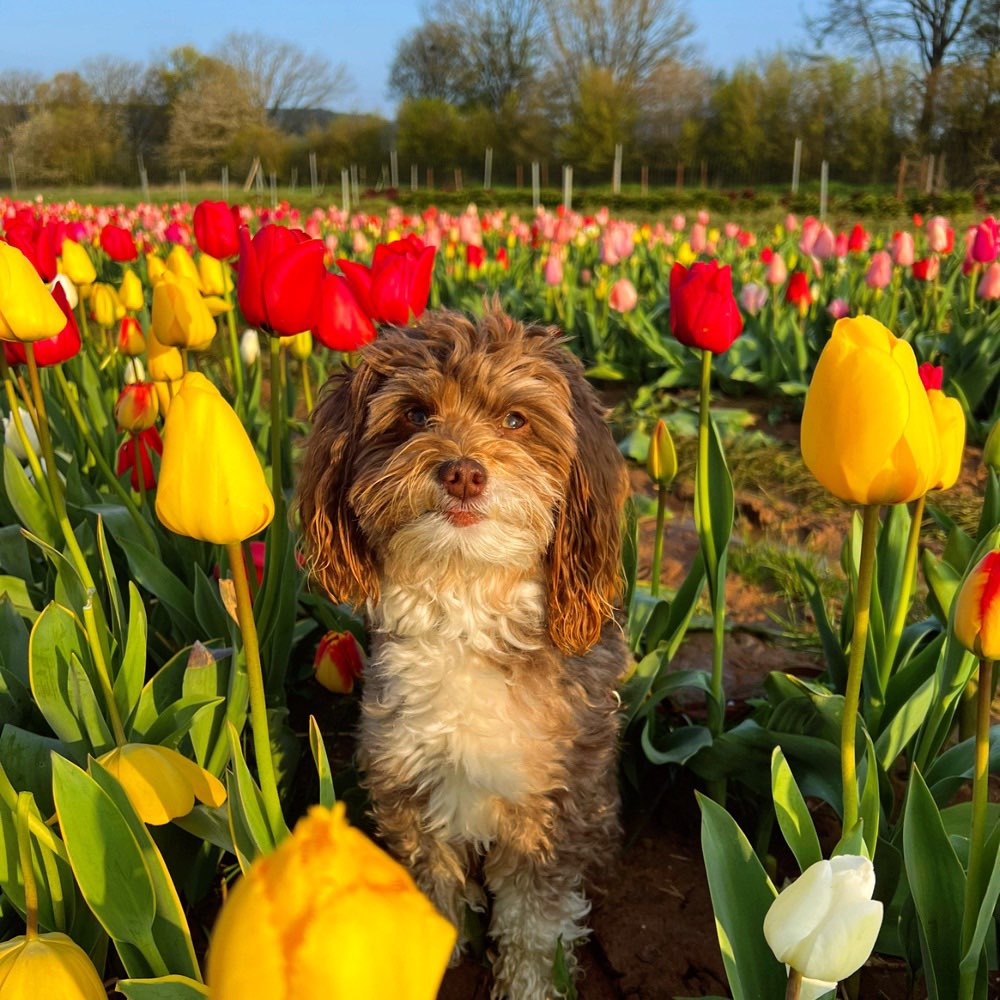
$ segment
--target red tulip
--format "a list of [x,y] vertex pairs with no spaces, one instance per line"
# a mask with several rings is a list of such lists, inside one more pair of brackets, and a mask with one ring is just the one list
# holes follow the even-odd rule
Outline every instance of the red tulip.
[[335,693],[350,693],[353,689],[355,680],[361,676],[363,665],[358,644],[352,633],[329,631],[321,640],[315,654],[314,667],[316,679],[322,686]]
[[225,260],[240,254],[238,207],[231,207],[226,201],[214,201],[204,200],[195,207],[193,218],[195,238],[200,249],[210,256],[220,260]]
[[913,262],[912,269],[913,277],[917,280],[925,282],[936,280],[939,274],[940,265],[938,256],[932,255]]
[[860,223],[856,223],[852,229],[848,242],[848,251],[862,252],[866,251],[870,242],[870,237],[863,227]]
[[[56,284],[51,292],[52,296],[66,317],[66,324],[61,332],[55,336],[34,342],[34,350],[36,362],[41,368],[61,363],[75,356],[81,348],[81,339],[73,312],[68,303],[65,292],[61,284]],[[27,364],[24,344],[17,341],[3,341],[4,357],[9,365]]]
[[239,304],[245,318],[251,325],[280,336],[291,336],[316,328],[319,321],[323,281],[327,273],[324,264],[325,247],[322,241],[308,238],[304,231],[276,225],[264,225],[252,239],[246,226],[239,227],[240,253],[237,286]]
[[413,233],[404,239],[376,246],[371,267],[344,260],[337,261],[362,309],[376,322],[400,326],[409,322],[411,317],[419,317],[426,307],[429,294],[436,247],[424,245]]
[[[163,451],[162,439],[154,425],[134,436],[130,435],[120,447],[117,461],[116,474],[120,476],[127,471],[131,472],[130,480],[133,490],[139,491],[138,467],[141,465],[145,490],[152,490],[156,484],[150,449],[161,456]],[[136,449],[138,445],[139,461],[136,460]]]
[[925,390],[941,390],[943,383],[943,367],[934,365],[928,362],[924,362],[918,368],[918,374]]
[[791,274],[786,290],[785,297],[787,302],[796,306],[803,315],[807,312],[812,302],[812,297],[807,276],[804,272],[796,271]]
[[103,227],[100,236],[100,243],[105,252],[114,260],[120,262],[128,262],[136,259],[138,254],[134,240],[130,232],[122,227],[114,224],[108,224]]
[[466,261],[469,267],[479,268],[486,259],[486,254],[485,249],[481,246],[470,244],[466,248]]
[[731,271],[728,265],[721,268],[715,260],[704,263],[696,262],[689,269],[678,263],[674,263],[670,276],[670,321],[672,333],[678,341],[688,346],[720,353],[728,349],[742,330],[743,321],[732,291]]
[[977,263],[984,264],[993,262],[998,256],[998,239],[1000,239],[1000,227],[995,219],[990,217],[985,219],[976,227],[970,250],[970,256]]
[[346,279],[341,275],[327,273],[323,281],[319,321],[313,332],[317,339],[329,349],[344,351],[353,351],[376,337],[375,327],[356,299]]
[[47,223],[43,225],[25,216],[13,218],[6,223],[4,237],[7,243],[18,248],[31,263],[44,282],[52,282],[58,270],[55,239],[59,239],[58,246],[61,247],[64,224],[58,223]]

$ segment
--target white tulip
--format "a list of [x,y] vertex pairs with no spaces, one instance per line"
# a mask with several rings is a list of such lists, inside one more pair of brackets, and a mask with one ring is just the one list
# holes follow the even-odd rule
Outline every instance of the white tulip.
[[75,310],[79,301],[78,291],[76,285],[64,274],[58,272],[54,279],[49,286],[50,290],[54,290],[54,286],[57,284],[61,285],[65,293],[68,305],[71,310]]
[[259,335],[255,329],[249,328],[243,332],[240,340],[239,349],[241,357],[245,366],[250,367],[257,361],[260,351]]
[[882,903],[872,900],[876,875],[870,860],[860,856],[843,855],[813,864],[798,879],[783,890],[770,907],[763,923],[764,935],[775,956],[807,978],[832,983],[845,979],[863,965],[873,950],[881,925],[883,914]]
[[141,359],[137,358],[129,358],[124,367],[124,381],[127,385],[145,381],[146,377],[144,367]]
[[[3,419],[4,427],[4,440],[5,444],[21,462],[27,461],[28,456],[23,446],[14,421],[12,417]],[[28,412],[19,407],[21,419],[28,441],[36,455],[40,452],[40,446],[35,429]]]

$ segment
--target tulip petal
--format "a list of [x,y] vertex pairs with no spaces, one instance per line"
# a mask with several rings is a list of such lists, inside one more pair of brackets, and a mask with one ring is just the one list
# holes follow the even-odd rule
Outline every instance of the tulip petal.
[[883,904],[877,901],[861,899],[851,903],[838,903],[826,917],[825,921],[806,938],[796,950],[798,961],[789,961],[793,968],[810,978],[828,981],[839,981],[849,977],[866,962],[875,945],[883,920]]
[[227,795],[224,785],[212,774],[180,753],[165,747],[157,747],[162,756],[168,757],[170,765],[179,771],[184,780],[199,801],[212,807],[219,807],[225,803]]
[[66,324],[65,316],[34,268],[22,252],[6,243],[0,242],[0,339],[32,342],[56,336],[62,331]]
[[795,959],[803,939],[823,923],[833,900],[833,872],[829,861],[819,861],[809,867],[801,876],[782,891],[770,906],[763,922],[763,932],[769,946],[779,961],[789,964],[801,971]]
[[297,244],[268,265],[262,274],[263,292],[268,324],[273,331],[283,336],[294,335],[314,328],[319,320],[322,283],[326,272],[324,264],[325,247],[321,240],[309,240]]

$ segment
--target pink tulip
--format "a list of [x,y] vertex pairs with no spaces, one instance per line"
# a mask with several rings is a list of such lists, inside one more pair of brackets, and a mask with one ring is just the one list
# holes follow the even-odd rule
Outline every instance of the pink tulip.
[[879,250],[872,255],[867,273],[865,277],[865,282],[869,287],[881,289],[888,286],[892,278],[893,265],[892,259],[887,251]]
[[785,230],[790,233],[798,230],[799,224],[797,218],[794,214],[790,213],[786,215],[784,226]]
[[626,313],[631,311],[637,306],[638,296],[635,287],[627,278],[620,278],[610,289],[608,300],[609,307],[617,312]]
[[799,242],[799,248],[802,253],[807,256],[812,255],[814,245],[821,229],[820,221],[809,215],[803,222],[802,227],[802,231]]
[[849,251],[849,239],[846,232],[841,231],[836,234],[834,252],[838,258],[842,259],[846,257]]
[[704,209],[698,211],[697,216],[697,222],[703,226],[707,226],[709,222],[710,217],[708,211]]
[[981,264],[992,263],[998,256],[998,238],[1000,234],[997,221],[993,217],[989,217],[981,222],[975,229],[970,250],[970,254],[974,262]]
[[750,315],[755,317],[767,303],[769,296],[768,290],[764,286],[751,282],[742,285],[739,296],[740,306]]
[[768,284],[776,286],[784,283],[787,278],[787,268],[784,259],[780,253],[774,253],[768,265],[765,275],[765,279]]
[[954,243],[954,234],[949,225],[947,219],[939,215],[933,217],[927,221],[925,229],[929,249],[936,253],[950,253]]
[[813,245],[812,255],[820,260],[825,260],[833,256],[835,249],[835,237],[830,227],[822,224]]
[[977,289],[977,294],[980,299],[987,300],[995,300],[1000,299],[1000,262],[994,261],[985,269]]
[[686,225],[686,217],[682,214],[679,213],[674,215],[672,222],[672,228],[676,231],[681,231],[685,229]]
[[707,237],[704,223],[698,222],[691,226],[690,241],[691,249],[696,254],[702,253],[706,250],[707,244]]
[[903,267],[911,267],[914,261],[914,240],[912,234],[906,231],[902,231],[895,234],[892,244],[892,254],[894,263],[898,266]]
[[547,285],[554,287],[562,284],[564,278],[562,261],[557,255],[551,254],[546,258],[543,270],[544,275],[544,279]]
[[850,310],[849,303],[844,299],[839,297],[832,300],[828,305],[826,311],[833,319],[838,320],[848,315]]
[[739,225],[728,221],[724,226],[724,233],[727,239],[733,239],[737,238],[741,230]]

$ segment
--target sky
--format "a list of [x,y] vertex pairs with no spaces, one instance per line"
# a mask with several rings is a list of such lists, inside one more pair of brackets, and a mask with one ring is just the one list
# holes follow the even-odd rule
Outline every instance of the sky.
[[[92,4],[53,0],[32,0],[26,3],[4,3],[3,30],[0,34],[0,70],[27,69],[46,75],[75,68],[87,57],[111,55],[144,62],[178,45],[190,44],[209,52],[232,30],[258,31],[289,41],[347,67],[356,87],[336,109],[392,112],[393,102],[387,91],[388,70],[399,40],[422,20],[421,3],[404,0],[283,0],[279,3],[256,0],[170,0],[164,3],[109,0]],[[807,45],[802,13],[806,0],[688,0],[687,10],[697,29],[692,40],[705,64],[719,69],[776,49]]]

